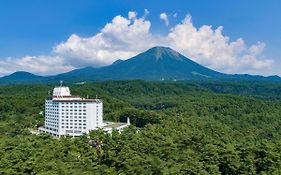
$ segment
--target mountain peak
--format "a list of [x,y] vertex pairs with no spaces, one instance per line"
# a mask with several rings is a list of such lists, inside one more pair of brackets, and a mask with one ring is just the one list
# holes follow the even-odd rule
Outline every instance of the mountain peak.
[[7,83],[8,81],[8,84],[11,80],[12,82],[15,81],[19,82],[23,81],[27,82],[32,81],[36,81],[43,78],[43,77],[35,75],[31,73],[23,71],[18,71],[16,72],[15,72],[9,75],[2,77],[1,80]]
[[148,54],[151,54],[156,57],[157,61],[159,59],[171,58],[179,60],[182,60],[181,55],[181,54],[168,47],[158,46],[152,48],[147,51]]
[[37,76],[33,74],[25,71],[19,71],[15,72],[8,76],[19,77],[28,77]]

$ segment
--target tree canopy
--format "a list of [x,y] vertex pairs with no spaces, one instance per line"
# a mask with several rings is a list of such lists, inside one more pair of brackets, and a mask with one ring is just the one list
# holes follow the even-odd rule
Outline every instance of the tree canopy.
[[54,85],[26,85],[0,86],[0,174],[107,174],[281,174],[281,108],[280,95],[281,84],[271,84],[259,82],[254,83],[200,82],[156,82],[134,81],[108,81],[102,82],[87,83],[82,85],[70,85],[72,94],[95,98],[97,94],[104,102],[104,119],[114,121],[126,121],[126,117],[130,117],[132,125],[121,133],[115,132],[108,134],[100,130],[91,131],[89,135],[85,135],[73,139],[66,137],[58,139],[46,134],[35,135],[30,133],[29,129],[34,129],[43,125],[44,117],[40,113],[44,108],[44,99],[52,89]]

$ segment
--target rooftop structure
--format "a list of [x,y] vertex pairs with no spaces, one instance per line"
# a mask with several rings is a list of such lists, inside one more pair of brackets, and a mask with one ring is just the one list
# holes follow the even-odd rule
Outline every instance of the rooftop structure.
[[60,97],[71,97],[71,94],[69,89],[70,88],[61,86],[59,87],[55,87],[53,91],[53,96]]

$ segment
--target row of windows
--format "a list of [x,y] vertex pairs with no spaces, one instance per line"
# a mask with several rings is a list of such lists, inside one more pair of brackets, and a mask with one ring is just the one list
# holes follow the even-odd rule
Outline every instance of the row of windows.
[[[62,118],[62,122],[65,122],[63,121],[69,122],[67,121],[74,122],[72,121],[77,122],[82,122],[82,120],[66,120],[68,119],[64,120]],[[83,120],[83,122],[86,122],[86,120]],[[64,123],[62,123],[62,124],[63,124]]]
[[48,111],[59,111],[59,109],[57,108],[53,108],[45,107],[45,110]]
[[[82,108],[82,106],[61,106],[61,108]],[[86,106],[83,106],[83,108],[86,108]]]
[[45,118],[45,121],[48,122],[58,122],[59,120],[55,118]]
[[[79,117],[75,116],[62,116],[62,120],[65,118],[69,119],[67,118],[73,119],[73,118],[77,119],[77,118],[81,119],[82,117],[82,116],[77,116]],[[83,119],[87,119],[86,118],[84,115],[83,118]]]
[[[66,110],[62,109],[62,111],[78,111],[82,112],[82,109],[76,110],[78,109],[73,110],[73,109],[68,110],[67,108]],[[83,112],[86,112],[86,109],[83,109]]]
[[45,106],[52,107],[58,107],[60,105],[57,105],[45,103]]
[[63,102],[60,104],[72,104],[70,105],[75,104],[75,105],[80,104],[78,105],[84,104],[85,105],[87,103],[80,103],[82,102],[76,103],[78,102]]
[[58,115],[60,113],[56,112],[46,112],[46,115]]
[[56,118],[46,117],[45,120],[48,121],[60,121]]
[[53,130],[53,131],[57,131],[58,133],[58,129],[47,127],[46,128],[46,129]]
[[45,124],[48,125],[58,125],[58,122],[54,122],[46,121]]
[[[66,127],[62,126],[61,128],[65,128],[69,129],[67,128],[73,129],[71,128],[78,129],[82,129],[82,127],[78,126],[80,127],[74,126],[76,127],[70,126],[64,126]],[[83,127],[83,129],[86,129],[86,127]]]
[[[62,112],[61,114],[64,115],[64,114],[69,115],[67,114],[72,115],[77,115],[78,113],[73,113],[71,112],[72,113],[65,112],[67,113]],[[83,113],[83,115],[86,115],[86,113]],[[82,116],[82,113],[79,113],[80,116],[81,114]]]
[[46,129],[47,127],[52,128],[58,128],[58,125],[56,125],[46,124]]
[[[82,123],[62,123],[62,127],[64,125],[82,125]],[[86,123],[83,123],[83,126],[86,126]]]
[[45,118],[51,118],[55,119],[58,118],[58,115],[53,115],[47,114],[46,113]]

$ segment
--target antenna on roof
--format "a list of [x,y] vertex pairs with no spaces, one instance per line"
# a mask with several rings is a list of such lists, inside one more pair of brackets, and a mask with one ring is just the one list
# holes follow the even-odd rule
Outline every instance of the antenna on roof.
[[60,79],[60,87],[62,87],[63,83],[62,79],[61,81]]

